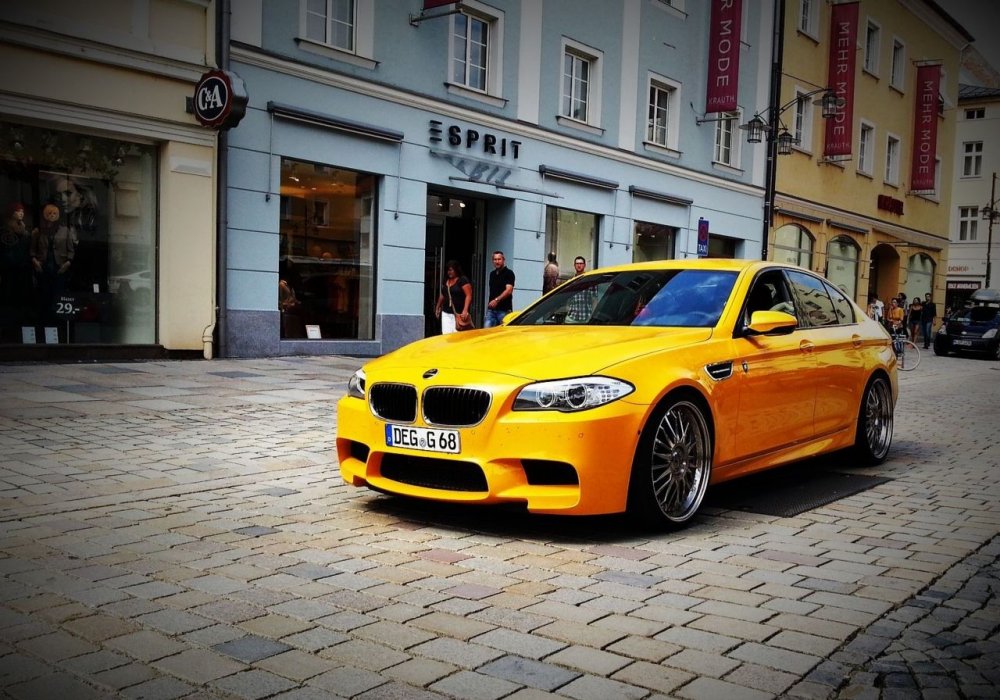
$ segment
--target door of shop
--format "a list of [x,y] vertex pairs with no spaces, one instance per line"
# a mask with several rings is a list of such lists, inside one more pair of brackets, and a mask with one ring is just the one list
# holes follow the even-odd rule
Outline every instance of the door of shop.
[[441,287],[446,277],[446,267],[449,260],[457,261],[473,286],[473,299],[469,315],[481,326],[483,310],[481,301],[485,282],[483,255],[485,236],[485,201],[441,191],[429,191],[427,198],[424,313],[425,319],[425,337],[440,334],[440,322],[435,318],[434,310]]

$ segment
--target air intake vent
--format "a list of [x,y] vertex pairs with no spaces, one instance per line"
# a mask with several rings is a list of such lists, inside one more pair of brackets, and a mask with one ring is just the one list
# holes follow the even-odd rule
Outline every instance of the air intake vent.
[[413,422],[416,417],[416,389],[409,385],[389,383],[378,383],[369,388],[369,401],[372,412],[381,419],[404,422]]
[[728,378],[732,375],[733,367],[733,363],[729,361],[707,365],[705,368],[706,372],[713,380],[720,381]]
[[425,391],[423,399],[423,413],[425,421],[430,424],[445,426],[472,426],[481,422],[489,410],[491,397],[488,392],[476,389],[448,387],[432,387]]

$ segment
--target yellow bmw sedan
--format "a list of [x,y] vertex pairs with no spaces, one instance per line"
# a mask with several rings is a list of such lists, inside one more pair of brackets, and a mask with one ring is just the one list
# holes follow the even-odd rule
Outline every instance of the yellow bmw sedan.
[[602,514],[630,511],[646,522],[682,525],[698,511],[709,485],[826,452],[852,447],[859,463],[880,464],[890,451],[897,386],[895,357],[888,334],[835,286],[805,269],[768,262],[724,260],[682,260],[602,268],[566,282],[498,327],[423,339],[370,362],[350,379],[347,394],[338,404],[336,445],[342,477],[351,485],[422,499],[477,504],[518,503],[535,513]]

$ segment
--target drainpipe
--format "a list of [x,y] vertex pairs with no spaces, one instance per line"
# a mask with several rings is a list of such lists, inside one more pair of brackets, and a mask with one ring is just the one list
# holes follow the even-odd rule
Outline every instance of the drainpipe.
[[[228,138],[227,131],[219,130],[217,140],[216,189],[217,220],[216,225],[217,236],[216,247],[216,318],[214,331],[216,356],[227,357],[227,254],[228,216],[227,198],[228,176]],[[230,65],[231,13],[231,0],[216,0],[216,44],[217,66],[220,70],[229,70]],[[206,359],[210,359],[212,352],[210,341],[205,347]]]

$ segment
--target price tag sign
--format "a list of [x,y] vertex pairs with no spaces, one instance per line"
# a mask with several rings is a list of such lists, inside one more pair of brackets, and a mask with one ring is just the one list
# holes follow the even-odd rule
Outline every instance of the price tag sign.
[[54,305],[54,314],[64,320],[75,319],[79,314],[81,309],[79,301],[75,296],[67,295],[61,295]]

